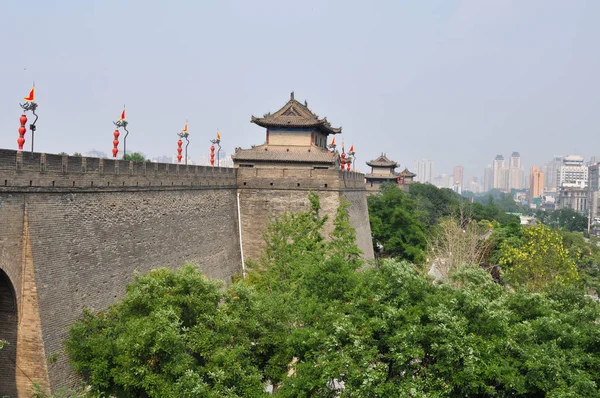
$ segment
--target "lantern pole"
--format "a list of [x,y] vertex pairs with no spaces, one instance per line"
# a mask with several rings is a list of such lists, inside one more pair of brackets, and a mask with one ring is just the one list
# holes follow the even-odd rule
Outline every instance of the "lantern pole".
[[27,102],[24,104],[20,104],[20,105],[24,112],[31,111],[35,117],[34,121],[29,126],[32,134],[31,141],[31,151],[33,154],[34,148],[34,134],[36,130],[36,123],[38,119],[38,115],[36,114],[36,110],[38,106],[38,104],[32,101],[31,102]]
[[348,156],[352,159],[350,159],[350,163],[353,164],[353,171],[356,171],[356,166],[355,159],[356,159],[355,155],[355,151],[350,151],[352,152],[348,152]]
[[123,149],[124,147],[123,154],[123,159],[125,159],[126,155],[126,139],[129,132],[127,128],[128,124],[129,123],[125,120],[119,120],[115,122],[112,123],[118,128],[122,128],[124,129],[126,133],[124,137],[123,138],[123,145],[124,143]]
[[220,136],[217,136],[217,138],[209,141],[214,145],[218,145],[217,160],[218,167],[220,167],[220,155],[221,147],[220,143],[221,141]]
[[180,138],[184,138],[186,140],[185,153],[185,165],[189,164],[188,163],[188,156],[189,134],[187,131],[183,131],[177,134]]
[[123,129],[124,129],[126,133],[123,139],[123,145],[124,143],[123,150],[123,159],[125,159],[126,155],[126,140],[129,133],[127,126],[128,122],[127,121],[123,121],[122,126],[123,124]]

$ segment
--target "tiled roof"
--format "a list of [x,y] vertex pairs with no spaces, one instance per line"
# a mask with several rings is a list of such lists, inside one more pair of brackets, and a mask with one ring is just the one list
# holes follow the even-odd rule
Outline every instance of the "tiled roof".
[[290,100],[280,109],[273,114],[268,113],[261,118],[251,116],[251,122],[263,127],[314,127],[318,128],[327,134],[337,134],[342,132],[341,127],[335,128],[328,122],[326,117],[321,119],[308,108],[306,102],[304,105],[294,99],[294,94],[292,91]]
[[338,157],[338,153],[325,151],[315,146],[297,147],[278,146],[268,145],[263,145],[248,149],[239,149],[232,156],[233,161],[262,161],[285,162],[320,163],[327,163],[335,165]]
[[406,168],[398,175],[408,177],[415,177],[416,175],[416,174],[411,172]]
[[399,166],[399,164],[394,161],[389,160],[383,153],[376,159],[365,163],[368,165],[374,167],[394,167],[394,168]]

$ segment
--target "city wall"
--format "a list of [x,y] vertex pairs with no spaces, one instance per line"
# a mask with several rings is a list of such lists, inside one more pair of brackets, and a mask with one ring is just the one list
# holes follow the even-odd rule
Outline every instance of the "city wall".
[[348,201],[351,222],[357,231],[357,243],[368,259],[373,258],[363,174],[333,170],[265,169],[244,168],[236,169],[133,162],[106,159],[86,158],[0,150],[0,338],[11,343],[0,352],[0,396],[30,396],[32,379],[53,390],[77,382],[62,346],[68,328],[81,314],[84,308],[101,311],[119,299],[136,272],[143,273],[158,267],[178,268],[185,263],[195,264],[210,277],[230,282],[234,275],[241,273],[242,257],[257,259],[263,245],[262,234],[268,218],[289,211],[308,210],[308,191],[314,191],[321,197],[322,213],[331,216],[326,229],[331,230],[335,210],[343,197]]
[[[19,323],[0,324],[0,337],[10,341],[10,345],[0,355],[0,395],[29,396],[31,380],[38,380],[42,386],[55,388],[70,385],[74,380],[62,346],[69,325],[82,314],[84,308],[95,310],[105,309],[124,294],[126,284],[132,280],[136,271],[142,273],[158,267],[178,268],[185,263],[194,263],[210,277],[228,281],[242,269],[238,235],[235,170],[208,167],[159,164],[135,164],[131,162],[26,153],[0,150],[0,269],[7,275],[14,293]],[[15,319],[15,312],[0,303],[0,318]],[[6,284],[4,290],[0,284],[0,291],[7,295]]]

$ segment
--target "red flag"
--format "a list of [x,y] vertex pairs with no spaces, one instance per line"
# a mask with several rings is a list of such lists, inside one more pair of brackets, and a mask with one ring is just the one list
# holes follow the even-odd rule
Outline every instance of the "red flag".
[[126,114],[125,107],[122,112],[121,116],[119,120],[121,121],[126,119]]
[[187,133],[188,131],[188,123],[187,121],[183,130],[180,131],[183,133]]
[[219,140],[220,142],[221,138],[220,133],[217,131],[217,140]]
[[354,146],[352,145],[349,150],[350,153],[354,152]]
[[333,145],[331,146],[335,145],[335,135],[332,139],[331,145]]
[[23,98],[25,99],[24,100],[31,102],[35,101],[34,100],[34,94],[35,86],[33,86],[30,91],[28,96]]

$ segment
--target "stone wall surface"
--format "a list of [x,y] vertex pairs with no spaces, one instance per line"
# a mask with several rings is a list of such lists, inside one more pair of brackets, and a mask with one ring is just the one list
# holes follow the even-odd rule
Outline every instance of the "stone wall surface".
[[367,197],[365,191],[347,191],[342,193],[342,197],[350,203],[348,210],[351,224],[356,229],[356,242],[358,246],[363,252],[364,259],[374,259],[374,254],[368,212]]
[[244,251],[244,260],[257,260],[264,245],[263,234],[267,221],[286,212],[308,211],[309,207],[308,192],[313,191],[320,197],[321,215],[328,215],[329,219],[325,226],[325,236],[333,230],[333,221],[342,196],[350,203],[349,212],[351,225],[357,230],[357,243],[366,259],[373,259],[373,253],[364,179],[362,174],[332,170],[282,169],[269,169],[239,168],[238,179],[242,233],[242,244]]
[[240,272],[241,264],[236,215],[235,189],[214,189],[132,192],[37,194],[27,198],[33,257],[35,267],[46,356],[56,357],[56,362],[49,365],[49,374],[53,389],[71,383],[71,373],[61,346],[67,329],[86,307],[95,310],[103,310],[123,296],[126,284],[132,280],[135,272],[145,273],[156,267],[178,268],[185,263],[197,264],[207,276],[230,282],[233,275]]

